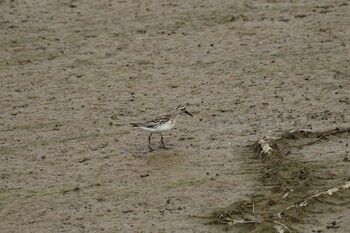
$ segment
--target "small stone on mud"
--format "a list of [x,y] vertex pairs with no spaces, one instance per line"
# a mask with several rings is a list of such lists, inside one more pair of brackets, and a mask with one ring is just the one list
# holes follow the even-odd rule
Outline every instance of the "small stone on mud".
[[123,213],[123,214],[135,212],[132,210],[125,210],[121,212]]
[[338,226],[336,221],[333,221],[329,223],[326,227],[328,229],[334,229],[339,228],[339,224]]

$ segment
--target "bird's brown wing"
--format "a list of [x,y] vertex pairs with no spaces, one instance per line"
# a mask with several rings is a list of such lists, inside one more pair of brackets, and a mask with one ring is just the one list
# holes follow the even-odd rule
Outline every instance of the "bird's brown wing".
[[138,125],[140,126],[150,128],[157,128],[158,126],[163,124],[167,122],[171,117],[171,115],[165,115],[163,116],[159,116],[154,119]]

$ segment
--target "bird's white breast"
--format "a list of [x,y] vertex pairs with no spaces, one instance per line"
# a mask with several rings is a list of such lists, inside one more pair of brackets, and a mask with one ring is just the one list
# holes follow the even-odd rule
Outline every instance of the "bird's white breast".
[[175,120],[172,119],[170,120],[165,123],[160,125],[156,128],[149,128],[144,126],[140,126],[140,128],[148,132],[153,133],[161,133],[162,131],[166,131],[172,129],[175,124]]
[[175,124],[175,121],[174,120],[170,120],[164,124],[160,125],[157,129],[159,130],[157,131],[164,131],[172,129]]

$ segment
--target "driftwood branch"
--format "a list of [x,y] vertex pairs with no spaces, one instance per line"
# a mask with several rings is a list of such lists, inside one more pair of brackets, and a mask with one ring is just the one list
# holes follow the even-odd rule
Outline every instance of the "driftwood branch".
[[277,213],[278,218],[282,218],[282,213],[287,211],[291,209],[298,208],[302,208],[308,206],[310,202],[311,201],[321,196],[326,196],[326,195],[330,196],[339,191],[350,188],[350,181],[347,181],[349,182],[345,182],[343,185],[336,187],[334,187],[322,192],[317,193],[313,195],[307,197],[303,200],[297,203],[299,203],[300,204],[295,204],[286,208],[284,211]]

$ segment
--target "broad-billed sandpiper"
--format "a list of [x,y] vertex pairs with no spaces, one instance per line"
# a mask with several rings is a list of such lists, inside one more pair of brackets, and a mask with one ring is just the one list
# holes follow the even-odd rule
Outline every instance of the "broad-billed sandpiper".
[[143,130],[151,133],[148,139],[150,152],[151,151],[153,150],[151,146],[151,137],[153,133],[157,133],[161,135],[161,142],[164,149],[168,149],[164,145],[162,132],[165,131],[169,130],[173,128],[176,122],[177,118],[180,113],[185,113],[193,117],[193,115],[187,111],[185,107],[181,105],[178,105],[178,106],[173,114],[165,115],[156,117],[155,119],[142,123],[130,123],[133,127],[137,127],[142,129]]

